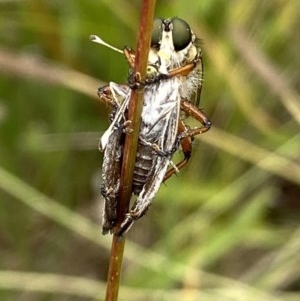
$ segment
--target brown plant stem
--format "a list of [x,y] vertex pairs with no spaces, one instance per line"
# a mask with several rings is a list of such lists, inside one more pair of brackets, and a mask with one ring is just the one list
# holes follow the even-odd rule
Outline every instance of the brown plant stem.
[[[132,193],[132,180],[135,161],[138,141],[141,119],[143,92],[132,90],[131,96],[128,109],[128,118],[131,122],[133,132],[129,135],[127,135],[125,141],[121,174],[120,191],[118,203],[118,220],[115,232],[117,231],[121,223],[124,219],[129,206]],[[154,12],[156,0],[143,0],[141,10],[140,24],[135,59],[134,72],[144,78],[146,77],[146,70],[150,45],[150,41],[152,30],[154,16]],[[118,298],[118,294],[123,257],[125,242],[125,238],[114,234],[113,236],[109,266],[106,295],[105,301],[116,301]]]

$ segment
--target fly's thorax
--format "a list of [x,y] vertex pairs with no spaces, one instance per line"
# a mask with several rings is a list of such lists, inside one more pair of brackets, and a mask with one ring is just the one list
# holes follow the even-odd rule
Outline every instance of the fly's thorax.
[[146,145],[140,153],[143,154],[146,152],[152,156],[157,157],[157,153],[155,153],[153,146],[155,145],[163,153],[169,153],[173,148],[177,135],[178,124],[180,108],[180,97],[179,93],[180,85],[180,77],[175,77],[163,80],[145,87],[144,96],[141,127],[139,135],[140,144]]
[[[179,93],[181,98],[190,99],[197,89],[201,89],[203,75],[202,64],[202,56],[199,41],[188,25],[184,21],[177,18],[167,20],[162,20],[160,39],[153,44],[150,53],[149,58],[154,58],[159,66],[159,73],[164,74],[175,68],[183,67],[189,64],[195,64],[194,70],[187,75],[178,75],[180,86]],[[182,42],[175,34],[182,34],[182,27],[180,30],[176,29],[176,23],[178,28],[178,23],[183,26],[184,34],[187,32],[186,40]],[[174,27],[172,22],[175,23]],[[183,44],[180,45],[181,41]]]

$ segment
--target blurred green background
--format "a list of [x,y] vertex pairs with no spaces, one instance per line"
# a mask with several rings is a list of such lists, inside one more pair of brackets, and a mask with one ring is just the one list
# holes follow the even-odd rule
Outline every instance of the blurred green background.
[[[300,2],[296,0],[285,1],[237,0],[226,1],[210,0],[178,1],[167,0],[157,2],[156,15],[162,17],[178,16],[186,20],[203,43],[202,48],[205,67],[205,75],[201,106],[214,124],[211,131],[195,139],[191,162],[177,177],[173,177],[161,188],[148,214],[131,228],[126,245],[120,300],[285,300],[300,300],[300,100],[299,96]],[[1,0],[0,5],[0,293],[0,300],[37,301],[104,300],[111,236],[101,236],[101,205],[100,187],[102,154],[98,152],[98,139],[108,125],[108,108],[97,100],[96,89],[107,81],[126,82],[128,67],[122,55],[90,42],[88,36],[95,33],[116,47],[135,46],[139,20],[140,1],[48,1],[37,0],[27,1]]]

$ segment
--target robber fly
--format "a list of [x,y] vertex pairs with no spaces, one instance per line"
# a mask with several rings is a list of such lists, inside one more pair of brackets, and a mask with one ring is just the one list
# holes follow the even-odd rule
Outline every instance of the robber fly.
[[[107,86],[98,89],[98,94],[101,99],[112,105],[113,109],[111,125],[101,138],[100,143],[101,147],[104,151],[103,174],[103,184],[101,192],[105,199],[102,228],[104,234],[112,230],[116,222],[116,210],[120,179],[120,174],[124,137],[126,133],[126,116],[128,103],[132,89],[144,86],[143,106],[137,153],[134,171],[132,191],[137,195],[137,199],[127,214],[119,229],[117,234],[121,235],[127,231],[134,222],[145,214],[152,202],[162,182],[180,169],[188,162],[191,152],[191,138],[210,129],[211,123],[202,111],[198,107],[202,85],[203,71],[201,50],[199,46],[199,41],[185,21],[178,18],[170,19],[155,19],[154,24],[148,61],[148,69],[152,71],[147,73],[147,78],[141,82],[136,82],[131,79],[137,76],[130,77],[127,85],[119,85],[111,83]],[[184,154],[184,159],[168,171],[172,156],[179,147],[180,144]],[[200,122],[202,126],[191,129],[185,125],[183,117],[192,116]],[[131,67],[133,67],[134,59],[134,54],[131,49],[125,48],[124,53]],[[98,38],[93,36],[92,40],[96,42]]]

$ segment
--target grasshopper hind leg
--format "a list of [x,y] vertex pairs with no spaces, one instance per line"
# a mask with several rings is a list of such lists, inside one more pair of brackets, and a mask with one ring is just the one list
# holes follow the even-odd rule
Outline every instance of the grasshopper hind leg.
[[108,189],[108,190],[104,187],[101,188],[101,193],[104,198],[104,205],[102,219],[102,234],[106,234],[110,232],[116,224],[117,218],[116,204],[115,197],[113,193],[113,189]]

